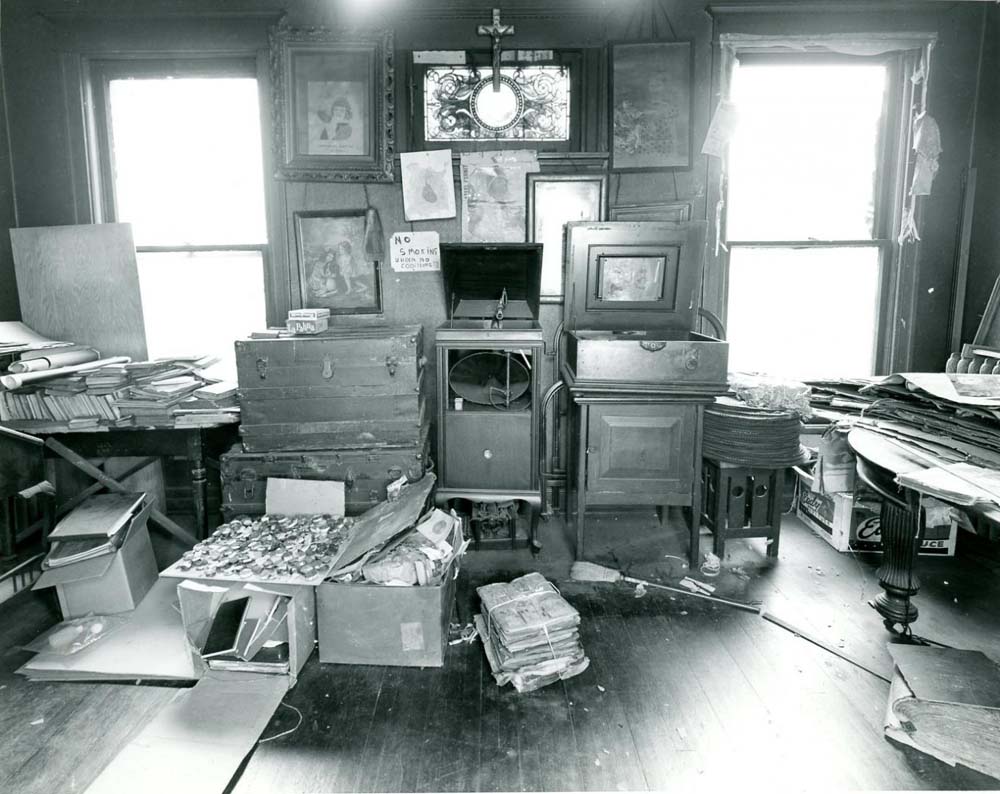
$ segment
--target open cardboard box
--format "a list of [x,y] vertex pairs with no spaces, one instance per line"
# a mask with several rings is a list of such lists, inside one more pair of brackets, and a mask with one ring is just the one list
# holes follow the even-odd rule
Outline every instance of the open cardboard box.
[[157,579],[157,568],[147,528],[147,521],[153,505],[148,502],[132,517],[122,546],[116,552],[44,571],[32,589],[55,587],[63,617],[67,619],[94,614],[112,614],[135,609]]
[[459,558],[455,558],[445,573],[441,584],[433,586],[394,586],[366,583],[342,583],[325,581],[317,587],[317,607],[320,662],[329,663],[428,667],[442,667],[447,646],[449,621],[455,601],[456,578],[459,572]]
[[[454,520],[447,541],[457,552],[443,573],[439,584],[403,586],[362,582],[324,581],[317,588],[317,625],[320,661],[330,663],[430,667],[443,667],[448,638],[448,626],[455,600],[456,581],[460,568],[460,557],[465,543],[461,519],[452,514]],[[430,491],[428,486],[417,487],[419,483],[403,489],[398,503],[382,503],[359,520],[358,549],[381,547],[371,542],[372,537],[392,538],[421,519]],[[334,567],[333,575],[357,566],[355,554],[347,554],[342,567]]]
[[[208,672],[209,666],[202,656],[202,651],[214,617],[222,603],[250,596],[250,605],[245,617],[248,621],[262,619],[274,597],[287,599],[287,609],[284,619],[274,635],[274,639],[288,642],[288,667],[289,689],[295,685],[298,673],[312,653],[316,638],[316,621],[315,588],[310,586],[221,582],[201,579],[187,579],[178,584],[177,591],[182,621],[194,668],[200,678]],[[242,672],[240,663],[234,663],[227,671]],[[248,662],[245,671],[250,671],[252,663]],[[272,674],[287,674],[276,670]]]

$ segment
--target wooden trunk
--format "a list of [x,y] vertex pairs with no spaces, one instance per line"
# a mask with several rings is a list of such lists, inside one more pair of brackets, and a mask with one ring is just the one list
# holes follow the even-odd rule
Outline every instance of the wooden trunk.
[[235,343],[242,415],[240,431],[246,452],[264,452],[286,450],[321,450],[416,445],[420,444],[424,425],[422,328],[417,326],[334,329],[315,336],[241,340]]
[[221,457],[222,503],[224,516],[227,521],[237,515],[262,515],[265,511],[266,482],[269,477],[311,480],[332,480],[345,482],[346,514],[357,515],[386,499],[386,487],[404,474],[410,482],[418,481],[431,466],[429,439],[429,426],[425,423],[419,443],[410,446],[334,451],[249,453],[237,446]]

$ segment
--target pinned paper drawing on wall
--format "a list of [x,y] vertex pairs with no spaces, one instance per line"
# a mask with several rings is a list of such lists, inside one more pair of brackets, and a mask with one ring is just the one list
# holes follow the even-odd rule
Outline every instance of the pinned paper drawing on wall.
[[407,221],[452,218],[456,216],[456,204],[452,165],[452,150],[445,149],[422,152],[406,153],[400,154],[404,212]]

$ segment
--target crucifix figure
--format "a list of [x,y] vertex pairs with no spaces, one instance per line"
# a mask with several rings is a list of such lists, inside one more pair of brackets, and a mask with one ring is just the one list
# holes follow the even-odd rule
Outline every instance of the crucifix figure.
[[489,35],[492,40],[492,80],[494,92],[499,92],[500,86],[501,38],[506,35],[513,35],[515,31],[513,25],[505,25],[500,23],[500,9],[495,7],[492,11],[492,22],[491,26],[479,25],[477,29],[477,35]]

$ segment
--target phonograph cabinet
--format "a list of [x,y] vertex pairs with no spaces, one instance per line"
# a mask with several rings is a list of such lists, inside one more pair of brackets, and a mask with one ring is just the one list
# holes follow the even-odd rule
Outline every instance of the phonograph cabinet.
[[569,435],[567,512],[577,531],[576,558],[583,556],[585,515],[588,508],[618,506],[657,506],[664,522],[668,506],[690,507],[690,565],[697,565],[701,498],[702,426],[704,407],[727,390],[728,345],[719,339],[693,331],[699,315],[706,222],[579,222],[568,224],[566,254],[566,345],[561,372],[571,397]]
[[537,244],[443,244],[440,251],[448,320],[436,330],[438,488],[435,496],[439,505],[463,499],[469,512],[471,530],[478,547],[493,545],[536,545],[535,534],[541,499],[539,484],[539,433],[540,373],[543,357],[543,336],[538,320],[542,246]]

